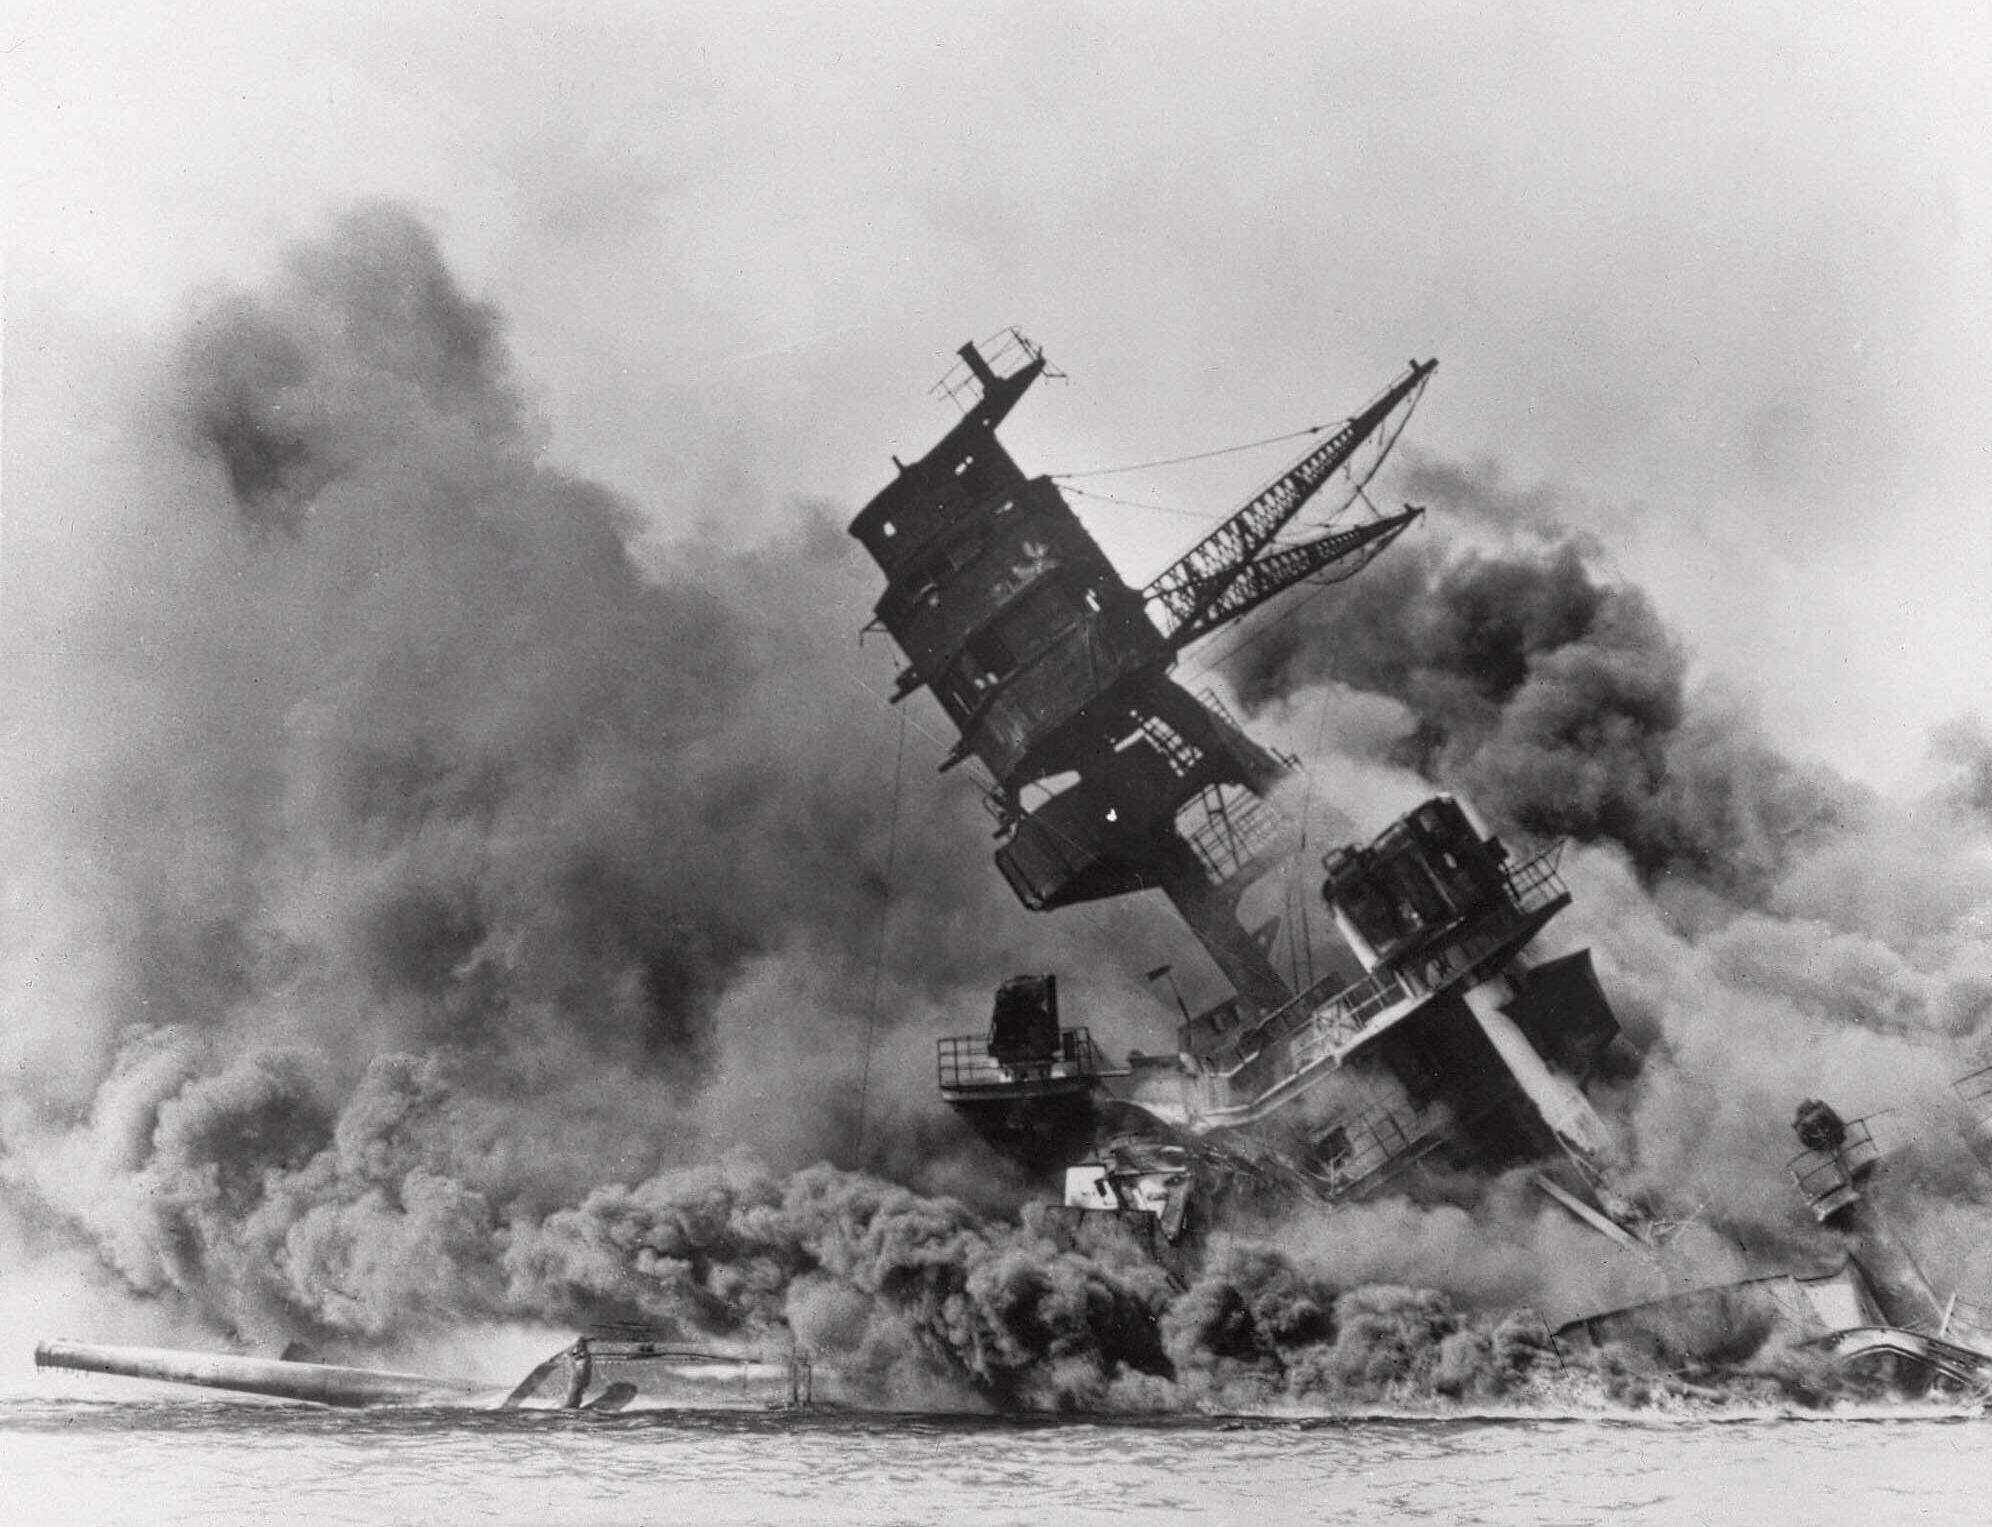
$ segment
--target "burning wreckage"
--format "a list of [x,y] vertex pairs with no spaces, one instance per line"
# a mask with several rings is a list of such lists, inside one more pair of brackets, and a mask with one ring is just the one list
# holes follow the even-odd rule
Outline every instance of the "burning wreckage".
[[[1063,1182],[1063,1211],[1075,1236],[1105,1219],[1136,1232],[1171,1269],[1194,1263],[1212,1230],[1313,1205],[1314,1213],[1392,1192],[1441,1198],[1459,1183],[1522,1168],[1542,1192],[1624,1254],[1647,1259],[1677,1292],[1652,1303],[1569,1322],[1555,1334],[1566,1344],[1634,1343],[1667,1358],[1742,1358],[1772,1339],[1808,1343],[1849,1364],[1878,1364],[1894,1382],[1992,1392],[1992,1329],[1931,1285],[1871,1199],[1882,1157],[1864,1120],[1844,1121],[1822,1101],[1800,1106],[1792,1174],[1820,1229],[1819,1267],[1699,1289],[1668,1243],[1690,1214],[1622,1191],[1623,1153],[1591,1094],[1640,1067],[1584,951],[1545,959],[1531,945],[1572,898],[1558,871],[1560,844],[1520,857],[1476,821],[1468,804],[1440,794],[1361,843],[1327,853],[1320,895],[1354,965],[1290,980],[1272,956],[1280,919],[1248,916],[1256,892],[1294,864],[1298,837],[1271,798],[1300,765],[1254,741],[1210,690],[1194,695],[1170,676],[1179,653],[1294,587],[1351,578],[1409,528],[1423,511],[1375,512],[1364,492],[1437,367],[1419,360],[1141,590],[1125,584],[1050,477],[1026,477],[995,430],[1048,365],[1041,350],[1014,330],[960,351],[961,365],[940,384],[964,417],[866,506],[849,527],[887,578],[874,618],[906,657],[892,699],[927,687],[960,735],[941,767],[980,763],[997,829],[996,866],[1025,907],[1046,911],[1153,889],[1163,894],[1232,989],[1217,1005],[1184,1016],[1175,1053],[1111,1059],[1083,1026],[1063,1022],[1055,975],[1019,975],[998,989],[988,1030],[938,1041],[940,1096],[998,1148]],[[1304,505],[1339,477],[1341,510],[1306,538],[1285,537]],[[1992,1104],[1991,1070],[1958,1083],[1967,1103]]]
[[[1661,1299],[1568,1322],[1554,1332],[1559,1346],[1634,1345],[1666,1360],[1739,1360],[1775,1341],[1806,1346],[1900,1386],[1992,1395],[1992,1323],[1932,1286],[1875,1201],[1884,1162],[1867,1120],[1846,1121],[1819,1100],[1801,1104],[1791,1174],[1819,1229],[1816,1265],[1701,1287],[1670,1243],[1691,1213],[1624,1190],[1625,1154],[1593,1097],[1640,1068],[1584,951],[1544,958],[1532,946],[1572,896],[1559,874],[1559,845],[1517,856],[1450,795],[1430,798],[1373,837],[1323,857],[1322,906],[1348,953],[1324,975],[1266,906],[1299,859],[1298,835],[1273,798],[1300,763],[1254,741],[1211,691],[1192,693],[1170,676],[1181,652],[1295,587],[1351,578],[1416,522],[1422,510],[1376,513],[1364,493],[1437,367],[1418,361],[1141,590],[1124,582],[1050,477],[1027,478],[997,438],[997,427],[1048,368],[1043,352],[1015,330],[960,351],[961,366],[940,384],[964,417],[858,513],[850,528],[887,578],[874,620],[906,657],[891,699],[928,688],[960,736],[940,767],[980,764],[997,835],[996,866],[1025,907],[1044,911],[1159,890],[1231,989],[1219,1003],[1183,1017],[1173,1053],[1110,1058],[1083,1025],[1065,1024],[1054,974],[1019,975],[1000,986],[986,1031],[938,1040],[939,1094],[993,1146],[1064,1190],[1054,1218],[1074,1240],[1132,1233],[1173,1276],[1189,1275],[1216,1234],[1397,1193],[1433,1202],[1515,1170],[1619,1254],[1645,1259],[1673,1292]],[[805,1355],[689,1351],[650,1331],[584,1334],[507,1391],[451,1380],[286,1360],[46,1341],[36,1363],[334,1406],[427,1405],[592,1411],[806,1405],[822,1397]],[[1341,478],[1342,509],[1308,537],[1286,535],[1304,505]],[[1992,1145],[1992,1067],[1957,1084]]]
[[1055,975],[1017,977],[998,990],[988,1031],[939,1041],[940,1094],[998,1146],[1039,1167],[1064,1166],[1066,1208],[1128,1216],[1164,1250],[1194,1244],[1232,1196],[1343,1203],[1397,1187],[1426,1165],[1478,1171],[1539,1160],[1543,1190],[1613,1239],[1637,1242],[1643,1217],[1612,1190],[1613,1140],[1583,1089],[1592,1075],[1628,1059],[1586,952],[1534,964],[1524,957],[1533,937],[1570,901],[1552,849],[1518,861],[1452,797],[1434,797],[1367,843],[1327,855],[1323,898],[1362,975],[1338,969],[1301,987],[1281,973],[1270,952],[1278,920],[1251,929],[1241,917],[1255,887],[1292,860],[1292,833],[1269,798],[1299,764],[1254,742],[1210,691],[1194,696],[1170,676],[1178,653],[1298,584],[1350,578],[1418,519],[1415,506],[1287,542],[1280,536],[1320,488],[1349,472],[1358,498],[1437,366],[1419,361],[1141,591],[1125,585],[1050,478],[1027,479],[996,438],[996,427],[1047,366],[1042,353],[1012,330],[993,361],[973,344],[963,347],[965,418],[859,513],[851,528],[888,578],[875,618],[908,657],[893,699],[927,686],[961,734],[943,770],[974,757],[989,772],[1000,871],[1026,907],[1045,911],[1152,889],[1164,894],[1233,990],[1220,1004],[1184,1018],[1176,1053],[1111,1061],[1083,1026],[1062,1026]]

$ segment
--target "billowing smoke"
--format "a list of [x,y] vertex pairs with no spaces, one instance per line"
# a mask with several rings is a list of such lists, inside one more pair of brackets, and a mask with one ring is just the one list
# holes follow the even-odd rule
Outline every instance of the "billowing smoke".
[[[1133,1004],[1169,924],[1138,905],[1031,921],[1002,890],[971,794],[875,698],[891,660],[852,641],[877,581],[827,511],[802,506],[789,534],[752,547],[691,527],[724,506],[639,506],[554,464],[491,309],[466,295],[417,221],[372,207],[295,250],[268,286],[204,296],[168,355],[117,355],[94,375],[10,384],[17,408],[94,424],[11,446],[8,543],[7,932],[0,1087],[0,1244],[13,1270],[90,1260],[103,1283],[143,1302],[152,1333],[369,1355],[455,1331],[640,1322],[747,1347],[798,1339],[871,1399],[1054,1407],[1303,1404],[1637,1392],[1644,1379],[1556,1350],[1543,1307],[1650,1293],[1524,1187],[1496,1183],[1470,1212],[1379,1204],[1222,1252],[1184,1288],[1110,1233],[1077,1250],[931,1101],[931,1036],[981,1027],[993,983],[1027,968],[1084,973],[1097,1032]],[[1992,972],[1978,951],[1992,885],[1965,787],[1905,818],[1773,752],[1736,708],[1711,704],[1645,597],[1605,578],[1540,504],[1504,543],[1404,546],[1246,651],[1237,676],[1247,701],[1361,691],[1391,711],[1324,761],[1392,771],[1467,793],[1504,831],[1578,838],[1579,913],[1627,1021],[1655,1042],[1649,1070],[1617,1103],[1642,1187],[1722,1203],[1709,1217],[1773,1242],[1794,1228],[1774,1175],[1796,1097],[1835,1091],[1855,1110],[1949,1077],[1992,1010]],[[1904,1211],[1975,1269],[1972,1173],[1930,1141]]]
[[[928,1092],[931,1033],[980,1026],[995,981],[1045,958],[1089,969],[1106,1006],[1151,953],[1111,914],[1042,941],[990,871],[980,811],[875,696],[890,656],[855,642],[872,589],[861,555],[826,512],[802,507],[792,534],[751,549],[684,532],[550,463],[490,309],[464,294],[422,226],[394,208],[369,208],[293,252],[268,288],[206,295],[169,355],[118,359],[130,382],[92,398],[94,456],[49,428],[10,458],[10,488],[42,509],[10,523],[8,613],[16,706],[5,764],[14,793],[5,1168],[13,1205],[52,1233],[84,1235],[132,1288],[184,1301],[209,1325],[258,1337],[389,1332],[474,1311],[570,1313],[518,1292],[502,1270],[514,1223],[536,1223],[599,1187],[750,1143],[772,1162],[864,1162],[1001,1204],[1015,1185],[973,1157]],[[21,407],[73,417],[63,377]]]
[[[1540,499],[1524,504],[1458,470],[1426,466],[1413,485],[1437,504],[1434,535],[1398,547],[1347,585],[1268,626],[1232,659],[1233,680],[1248,706],[1330,683],[1397,701],[1405,724],[1381,744],[1384,758],[1470,799],[1501,827],[1537,837],[1611,843],[1624,852],[1648,881],[1681,876],[1737,898],[1760,900],[1791,859],[1859,819],[1861,793],[1822,770],[1800,767],[1770,748],[1741,708],[1689,688],[1687,656],[1641,590],[1601,577],[1589,541],[1557,526]],[[1496,535],[1462,535],[1460,524]]]
[[1932,741],[1932,752],[1938,760],[1955,770],[1947,788],[1950,798],[1982,818],[1992,821],[1992,738],[1975,718],[1961,718],[1938,730]]
[[[1310,764],[1323,794],[1339,779],[1393,778],[1394,810],[1436,787],[1459,792],[1499,831],[1528,845],[1569,839],[1563,867],[1577,900],[1549,937],[1558,948],[1590,947],[1620,1019],[1648,1051],[1640,1077],[1608,1100],[1634,1163],[1626,1184],[1684,1222],[1671,1254],[1674,1281],[1711,1283],[1786,1268],[1821,1271],[1834,1260],[1783,1167],[1798,1148],[1790,1123],[1801,1098],[1827,1096],[1849,1115],[1877,1113],[1876,1136],[1899,1155],[1877,1196],[1920,1245],[1932,1283],[1978,1302],[1991,1287],[1992,1191],[1968,1146],[1975,1122],[1951,1082],[1991,1057],[1992,850],[1984,808],[1985,742],[1976,726],[1959,722],[1935,741],[1954,776],[1921,800],[1892,803],[1773,749],[1746,707],[1693,675],[1688,657],[1641,590],[1603,571],[1598,545],[1560,523],[1553,494],[1513,495],[1493,473],[1423,462],[1413,492],[1437,505],[1426,539],[1396,549],[1357,579],[1272,621],[1233,650],[1229,674],[1246,704],[1325,738]],[[1583,1246],[1500,1184],[1466,1214],[1403,1204],[1368,1205],[1289,1240],[1344,1278],[1413,1277],[1418,1267],[1444,1266],[1449,1290],[1487,1302],[1540,1302],[1571,1313],[1660,1295],[1666,1282]],[[1317,707],[1336,725],[1308,725]]]

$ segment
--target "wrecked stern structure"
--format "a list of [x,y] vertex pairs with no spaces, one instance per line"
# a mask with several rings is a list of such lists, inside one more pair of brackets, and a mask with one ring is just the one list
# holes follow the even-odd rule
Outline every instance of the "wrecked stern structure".
[[1184,1017],[1175,1054],[1110,1059],[1083,1026],[1061,1022],[1055,976],[1019,976],[999,990],[988,1030],[939,1041],[938,1080],[943,1098],[1003,1148],[1041,1168],[1066,1167],[1066,1205],[1147,1217],[1175,1242],[1231,1190],[1271,1187],[1331,1202],[1372,1193],[1430,1157],[1471,1173],[1538,1159],[1551,1169],[1543,1185],[1578,1214],[1621,1236],[1633,1214],[1608,1188],[1612,1143],[1583,1086],[1618,1045],[1618,1026],[1583,954],[1532,964],[1528,945],[1569,899],[1551,850],[1519,863],[1451,797],[1430,799],[1374,840],[1328,855],[1323,897],[1355,965],[1303,985],[1284,977],[1270,953],[1276,926],[1242,919],[1251,888],[1292,861],[1295,835],[1270,798],[1299,764],[1253,740],[1211,693],[1193,694],[1171,676],[1180,652],[1297,585],[1352,577],[1416,522],[1419,508],[1332,523],[1302,540],[1282,538],[1301,509],[1338,476],[1354,483],[1343,507],[1355,504],[1437,365],[1418,361],[1142,589],[1125,583],[1049,477],[1027,477],[997,439],[997,427],[1048,366],[1042,352],[1014,330],[988,346],[966,345],[945,389],[964,417],[866,506],[849,527],[887,578],[874,618],[907,658],[892,699],[928,688],[959,734],[941,767],[980,763],[997,829],[996,865],[1024,906],[1045,911],[1151,890],[1164,895],[1232,989],[1216,1006]]

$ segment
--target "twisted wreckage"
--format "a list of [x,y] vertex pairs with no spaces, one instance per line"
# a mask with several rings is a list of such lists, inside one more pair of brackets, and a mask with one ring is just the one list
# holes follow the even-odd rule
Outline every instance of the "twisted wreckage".
[[1066,1162],[1065,1206],[1133,1217],[1165,1248],[1191,1244],[1229,1197],[1304,1197],[1332,1204],[1379,1193],[1432,1164],[1475,1171],[1541,1160],[1543,1188],[1608,1236],[1635,1241],[1641,1215],[1612,1190],[1613,1139],[1584,1091],[1593,1074],[1629,1061],[1587,953],[1532,963],[1528,944],[1569,901],[1553,849],[1518,861],[1452,797],[1433,798],[1365,844],[1328,854],[1323,899],[1361,974],[1340,966],[1312,981],[1291,980],[1273,956],[1279,919],[1246,926],[1255,891],[1294,860],[1293,833],[1270,799],[1299,764],[1255,743],[1209,691],[1193,696],[1170,677],[1178,653],[1299,583],[1347,579],[1387,548],[1423,511],[1375,514],[1289,542],[1280,536],[1320,489],[1346,475],[1356,502],[1437,366],[1419,361],[1139,592],[1125,585],[1050,478],[1027,479],[997,440],[996,427],[1047,366],[1042,353],[1012,330],[995,360],[963,347],[965,417],[866,506],[850,527],[888,579],[875,619],[909,657],[893,698],[927,686],[961,734],[943,769],[974,757],[988,771],[1001,872],[1027,908],[1050,909],[1152,889],[1162,891],[1232,989],[1219,1004],[1184,1018],[1175,1054],[1108,1059],[1085,1028],[1061,1026],[1055,976],[1020,976],[999,989],[988,1032],[939,1041],[940,1094],[997,1144],[1040,1166]]
[[[1084,1027],[1062,1024],[1055,976],[1018,976],[998,989],[988,1030],[938,1042],[940,1095],[1000,1148],[1039,1168],[1063,1169],[1063,1204],[1078,1234],[1098,1215],[1135,1229],[1168,1266],[1192,1263],[1213,1227],[1310,1203],[1328,1208],[1390,1192],[1440,1196],[1463,1180],[1523,1167],[1547,1196],[1621,1250],[1683,1280],[1668,1251],[1679,1212],[1621,1191],[1622,1153],[1591,1092],[1639,1067],[1584,952],[1539,958],[1532,941],[1570,901],[1554,847],[1519,858],[1448,795],[1424,802],[1369,841],[1326,854],[1321,897],[1351,961],[1314,977],[1311,946],[1288,935],[1286,970],[1273,954],[1284,931],[1264,892],[1296,864],[1297,838],[1273,799],[1299,765],[1253,741],[1211,692],[1192,695],[1170,676],[1178,654],[1296,585],[1353,577],[1423,512],[1377,513],[1363,491],[1436,369],[1429,359],[1409,368],[1141,590],[1124,583],[1050,477],[1027,478],[1000,444],[995,429],[1048,366],[1042,352],[1014,329],[984,347],[968,344],[941,389],[963,406],[963,418],[867,505],[850,526],[887,578],[875,620],[907,657],[893,699],[927,687],[960,734],[943,769],[974,759],[987,771],[999,869],[1025,907],[1047,910],[1154,889],[1166,897],[1232,990],[1214,1006],[1184,1016],[1175,1053],[1110,1059]],[[1559,1340],[1637,1342],[1668,1356],[1740,1356],[1773,1336],[1813,1342],[1851,1363],[1882,1361],[1899,1381],[1992,1390],[1992,1331],[1930,1286],[1867,1193],[1881,1157],[1866,1125],[1807,1100],[1796,1125],[1804,1151],[1790,1168],[1820,1227],[1822,1272],[1783,1272],[1570,1322]],[[1303,506],[1339,478],[1341,504],[1313,534],[1284,538]],[[1967,1102],[1992,1103],[1992,1072],[1959,1083]]]
[[[1639,1068],[1585,952],[1540,958],[1533,941],[1570,900],[1554,847],[1518,857],[1451,796],[1430,798],[1370,840],[1325,855],[1322,905],[1348,953],[1317,975],[1311,939],[1269,913],[1298,860],[1297,834],[1274,800],[1300,764],[1252,739],[1210,690],[1193,694],[1170,676],[1180,653],[1295,587],[1351,578],[1407,530],[1423,511],[1375,512],[1364,492],[1437,367],[1416,361],[1353,418],[1323,429],[1304,455],[1142,589],[1126,584],[1049,477],[1026,477],[997,438],[997,427],[1049,365],[1039,349],[1014,329],[961,355],[940,388],[963,409],[960,421],[868,503],[849,527],[887,579],[874,620],[906,657],[891,699],[928,689],[959,734],[941,768],[978,763],[997,833],[996,866],[1025,907],[1046,911],[1153,890],[1164,895],[1230,989],[1220,1002],[1183,1017],[1174,1053],[1110,1059],[1085,1027],[1063,1023],[1055,975],[1020,975],[999,987],[987,1030],[938,1041],[939,1094],[997,1148],[1063,1186],[1062,1219],[1076,1240],[1109,1226],[1138,1235],[1171,1272],[1186,1273],[1221,1228],[1396,1193],[1442,1198],[1463,1183],[1519,1168],[1554,1202],[1623,1252],[1673,1272],[1667,1241],[1679,1215],[1621,1191],[1622,1153],[1592,1091]],[[1663,1357],[1741,1357],[1777,1335],[1851,1364],[1882,1364],[1894,1382],[1992,1395],[1992,1326],[1931,1286],[1871,1200],[1881,1155],[1867,1125],[1811,1100],[1800,1107],[1792,1175],[1820,1227],[1819,1266],[1709,1288],[1685,1287],[1657,1302],[1568,1322],[1560,1343],[1638,1343]],[[638,1331],[584,1335],[506,1392],[418,1376],[220,1355],[43,1343],[37,1363],[328,1404],[437,1404],[597,1410],[809,1403],[814,1381],[807,1359],[687,1352]],[[1341,505],[1310,535],[1286,534],[1304,506],[1337,481]],[[1991,1068],[1958,1084],[1966,1101],[1992,1112]]]

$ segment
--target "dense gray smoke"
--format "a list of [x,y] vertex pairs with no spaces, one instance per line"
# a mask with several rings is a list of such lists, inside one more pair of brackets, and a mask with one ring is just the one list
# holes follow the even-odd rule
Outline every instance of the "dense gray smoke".
[[[1613,1005],[1649,1054],[1641,1076],[1614,1101],[1634,1166],[1628,1184],[1695,1222],[1676,1250],[1696,1282],[1830,1261],[1782,1165],[1798,1148],[1789,1124],[1799,1099],[1826,1095],[1852,1116],[1889,1109],[1876,1134],[1905,1157],[1892,1171],[1887,1212],[1919,1240],[1932,1280],[1974,1302],[1992,1288],[1992,1193],[1967,1144],[1974,1123],[1950,1083],[1988,1058],[1992,1005],[1985,931],[1992,923],[1992,846],[1987,840],[1985,740],[1962,722],[1935,739],[1954,776],[1920,801],[1890,802],[1775,751],[1745,707],[1693,679],[1687,657],[1642,591],[1602,572],[1598,547],[1558,521],[1554,495],[1515,496],[1492,474],[1425,462],[1413,474],[1414,493],[1435,503],[1431,538],[1395,549],[1357,579],[1267,624],[1231,656],[1231,678],[1249,707],[1355,717],[1308,762],[1326,792],[1338,776],[1407,770],[1420,788],[1457,790],[1500,831],[1529,844],[1570,839],[1563,866],[1578,898],[1549,939],[1560,948],[1591,946]],[[1495,1192],[1473,1217],[1400,1205],[1365,1206],[1303,1241],[1320,1264],[1357,1278],[1443,1265],[1455,1293],[1595,1309],[1664,1291],[1597,1263]]]
[[[1390,697],[1405,706],[1408,725],[1386,746],[1386,758],[1470,799],[1503,829],[1617,845],[1648,880],[1681,875],[1742,899],[1761,899],[1793,855],[1831,837],[1860,814],[1860,794],[1822,771],[1801,768],[1769,748],[1746,716],[1689,692],[1687,658],[1642,591],[1601,579],[1582,538],[1540,523],[1489,549],[1448,531],[1402,546],[1347,585],[1268,628],[1235,658],[1233,678],[1248,706],[1328,682]],[[1468,493],[1471,484],[1454,472],[1435,484]]]
[[[1565,1366],[1538,1307],[1648,1293],[1624,1270],[1583,1266],[1582,1232],[1513,1183],[1489,1187],[1481,1212],[1374,1204],[1221,1254],[1184,1290],[1111,1233],[1079,1252],[931,1099],[931,1037],[981,1027],[995,981],[1028,968],[1081,973],[1097,1033],[1138,1000],[1167,921],[1138,905],[1032,921],[1007,898],[972,794],[876,700],[891,657],[853,643],[877,580],[829,515],[809,508],[772,544],[732,547],[553,465],[490,308],[466,295],[414,219],[373,207],[296,250],[267,288],[205,296],[169,355],[12,390],[15,405],[97,425],[12,445],[8,539],[7,928],[0,1108],[0,1250],[17,1269],[81,1253],[184,1336],[375,1355],[455,1328],[637,1321],[749,1346],[797,1338],[880,1401],[1054,1406],[1246,1405],[1641,1391],[1609,1361]],[[1652,607],[1542,520],[1500,547],[1404,546],[1246,651],[1238,683],[1254,704],[1333,685],[1389,697],[1403,723],[1368,752],[1347,741],[1317,765],[1402,768],[1468,795],[1504,830],[1581,839],[1579,915],[1629,1023],[1655,1042],[1653,1065],[1618,1106],[1644,1183],[1708,1196],[1769,1245],[1802,1214],[1774,1180],[1795,1098],[1840,1088],[1854,1112],[1953,1075],[1992,1008],[1981,786],[1961,785],[1907,820],[1772,751],[1738,712],[1707,704]],[[1976,1277],[1974,1178],[1957,1152],[1927,1142],[1917,1215]],[[1899,895],[1850,896],[1846,874],[1879,855]]]
[[[47,504],[9,526],[9,642],[21,659],[6,763],[14,797],[5,1169],[13,1207],[53,1232],[84,1234],[133,1288],[185,1301],[208,1324],[258,1338],[392,1331],[473,1312],[572,1314],[508,1285],[501,1264],[514,1233],[597,1188],[749,1142],[773,1162],[858,1161],[1000,1205],[1014,1192],[999,1170],[959,1168],[961,1143],[895,1028],[977,1027],[996,980],[1047,956],[1085,967],[1108,1000],[1149,954],[1114,914],[1078,923],[1046,945],[1005,897],[969,790],[943,781],[872,692],[891,664],[854,641],[872,590],[854,545],[818,510],[775,545],[733,550],[694,536],[640,551],[649,527],[630,503],[548,464],[489,309],[462,293],[425,230],[400,211],[375,207],[295,251],[268,290],[205,297],[174,352],[140,374],[131,406],[97,398],[104,457],[15,447],[16,499]],[[921,928],[882,938],[885,917],[918,906]]]
[[1992,821],[1992,738],[1975,718],[1965,718],[1939,729],[1932,741],[1933,755],[1955,771],[1948,785],[1950,799],[1984,820]]

